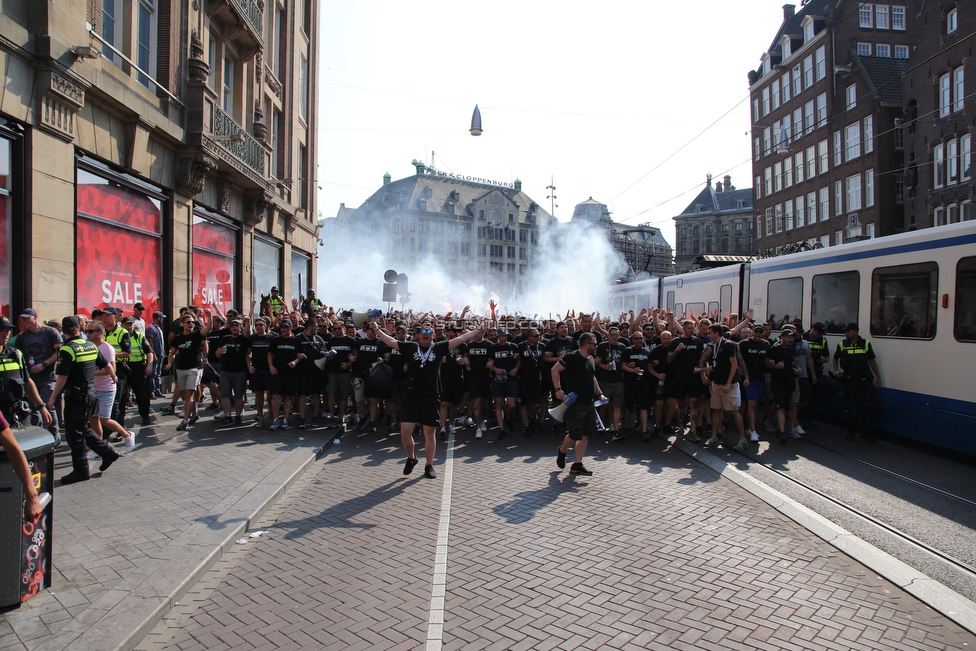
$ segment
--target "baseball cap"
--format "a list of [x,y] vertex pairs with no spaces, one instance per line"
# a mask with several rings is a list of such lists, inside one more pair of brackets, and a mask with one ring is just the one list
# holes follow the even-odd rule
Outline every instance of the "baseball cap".
[[845,332],[853,330],[855,331],[859,331],[859,327],[857,323],[858,322],[848,322],[845,328]]
[[118,316],[122,315],[122,311],[118,308],[111,306],[106,307],[102,309],[102,314],[108,314]]
[[16,327],[7,317],[0,315],[0,329],[16,329]]
[[508,328],[504,327],[500,327],[497,331],[497,335],[500,336],[506,336],[506,338],[509,334]]
[[815,322],[811,327],[821,333],[825,332],[825,327],[823,323],[821,322]]
[[38,317],[38,313],[32,308],[25,308],[18,317],[20,318]]
[[80,322],[77,317],[73,316],[67,316],[62,319],[61,323],[63,328],[76,328],[80,327]]
[[153,314],[153,318],[166,318],[166,316],[163,312],[159,311],[155,311]]
[[229,309],[226,313],[227,318],[232,319],[230,318],[238,317],[241,315],[240,314],[237,310],[233,309]]
[[131,316],[126,316],[122,318],[121,323],[125,324],[126,323],[134,323],[134,318]]
[[133,309],[137,309],[144,310],[145,306],[140,302],[138,302],[134,304]]
[[285,320],[282,320],[278,323],[279,327],[290,327],[292,326],[292,322],[287,319],[283,319]]

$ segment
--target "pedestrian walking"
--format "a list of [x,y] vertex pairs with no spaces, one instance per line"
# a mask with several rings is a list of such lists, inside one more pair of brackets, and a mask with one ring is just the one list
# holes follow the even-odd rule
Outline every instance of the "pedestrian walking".
[[590,477],[593,473],[582,464],[589,438],[596,434],[596,413],[594,405],[594,397],[603,398],[603,394],[597,381],[593,356],[597,347],[596,335],[585,331],[579,338],[577,352],[563,355],[554,365],[551,372],[551,377],[558,399],[564,403],[568,395],[575,394],[575,400],[568,408],[564,417],[567,427],[567,433],[557,452],[557,466],[561,469],[565,467],[566,455],[570,447],[574,448],[575,460],[570,469],[571,473]]

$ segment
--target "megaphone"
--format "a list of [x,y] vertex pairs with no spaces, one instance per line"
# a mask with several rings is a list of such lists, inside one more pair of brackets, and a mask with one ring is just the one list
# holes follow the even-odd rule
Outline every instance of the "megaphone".
[[361,328],[371,319],[377,318],[383,315],[382,310],[377,309],[373,309],[366,312],[353,312],[350,318],[357,328]]
[[560,423],[564,422],[565,414],[568,409],[575,401],[577,397],[576,392],[567,393],[565,400],[561,404],[554,408],[548,410],[549,414],[555,421]]
[[318,359],[314,360],[314,363],[320,370],[325,371],[328,363],[336,354],[336,351],[330,350],[322,357]]

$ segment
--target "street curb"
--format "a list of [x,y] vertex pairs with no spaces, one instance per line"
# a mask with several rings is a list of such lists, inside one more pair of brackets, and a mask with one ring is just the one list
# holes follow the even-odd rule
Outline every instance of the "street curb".
[[[58,632],[37,647],[35,651],[109,651],[132,651],[167,613],[249,528],[251,523],[267,511],[310,466],[323,457],[330,446],[324,443],[314,448],[299,448],[288,455],[221,513],[220,520],[229,515],[233,525],[222,529],[212,529],[208,521],[199,523],[203,529],[190,535],[188,540],[171,558],[148,562],[120,585],[105,594]],[[301,460],[296,465],[288,463],[297,457]],[[189,566],[193,568],[188,574],[182,570]]]
[[672,445],[687,455],[705,465],[765,502],[781,513],[851,558],[867,567],[970,632],[976,633],[976,603],[963,596],[858,537],[808,508],[705,450],[686,441],[674,440]]

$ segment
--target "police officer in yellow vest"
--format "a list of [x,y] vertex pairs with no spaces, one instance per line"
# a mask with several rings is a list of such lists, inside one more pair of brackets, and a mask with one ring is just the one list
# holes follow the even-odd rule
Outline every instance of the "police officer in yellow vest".
[[272,316],[277,317],[287,309],[287,307],[283,299],[279,293],[279,289],[276,285],[271,288],[271,295],[269,299],[269,307]]
[[811,424],[819,402],[819,397],[827,383],[824,382],[825,366],[831,356],[828,341],[825,336],[825,325],[821,322],[817,322],[812,325],[810,330],[804,337],[809,346],[816,376],[817,382],[812,384],[813,396],[810,402],[799,416],[800,420]]
[[105,472],[120,456],[109,443],[96,435],[89,425],[89,418],[95,413],[97,402],[93,386],[95,370],[106,367],[107,363],[94,344],[83,339],[80,334],[80,322],[75,316],[69,316],[62,319],[62,331],[66,339],[59,352],[56,370],[56,383],[47,407],[52,410],[55,397],[64,391],[64,407],[63,411],[66,431],[66,439],[71,451],[73,471],[61,478],[61,485],[88,480],[90,473],[85,445],[102,458],[99,470]]
[[129,333],[119,324],[122,314],[120,309],[112,306],[108,306],[102,310],[101,318],[105,331],[105,341],[115,349],[116,357],[116,374],[118,378],[115,399],[112,410],[111,418],[124,427],[125,423],[125,411],[129,393],[129,378],[130,374],[129,361],[131,353],[131,339]]
[[45,427],[51,424],[52,418],[41,398],[35,384],[30,377],[28,367],[22,352],[13,347],[7,345],[12,331],[17,327],[8,319],[0,314],[0,411],[12,428],[19,423],[24,423],[28,416],[35,411],[40,411]]
[[126,315],[122,320],[122,326],[130,335],[131,347],[129,361],[130,372],[128,380],[144,425],[150,425],[150,399],[147,379],[152,373],[154,357],[151,347],[145,336],[134,329],[134,318]]
[[848,440],[855,440],[856,427],[854,412],[857,402],[861,401],[862,417],[862,438],[868,442],[876,442],[873,432],[873,414],[875,402],[875,387],[881,388],[881,380],[874,352],[869,341],[860,337],[858,323],[852,322],[845,327],[845,339],[839,342],[833,356],[833,367],[835,375],[841,380],[843,388],[845,417],[848,430]]

